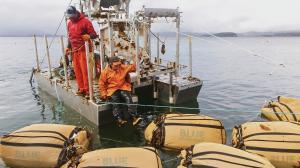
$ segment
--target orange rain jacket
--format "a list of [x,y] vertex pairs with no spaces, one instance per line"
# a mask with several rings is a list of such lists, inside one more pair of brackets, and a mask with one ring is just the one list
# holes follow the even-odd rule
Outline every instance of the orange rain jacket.
[[136,64],[128,65],[121,64],[120,68],[116,71],[112,70],[110,66],[108,64],[106,67],[101,73],[100,79],[99,80],[99,84],[100,92],[101,96],[111,96],[114,92],[118,90],[122,90],[131,91],[131,83],[129,83],[126,79],[126,77],[129,72],[134,72],[136,69]]

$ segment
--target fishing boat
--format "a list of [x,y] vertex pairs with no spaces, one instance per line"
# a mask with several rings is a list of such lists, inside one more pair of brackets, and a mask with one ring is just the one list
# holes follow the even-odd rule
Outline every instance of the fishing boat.
[[[129,63],[135,61],[137,67],[136,72],[130,74],[130,78],[133,88],[134,102],[137,103],[142,99],[150,94],[152,99],[170,105],[175,105],[196,100],[204,81],[192,75],[192,38],[189,36],[189,66],[180,65],[180,45],[181,34],[180,29],[181,17],[181,13],[178,8],[174,9],[150,8],[143,7],[140,11],[135,12],[133,16],[129,16],[129,8],[130,0],[114,0],[88,1],[80,0],[78,4],[81,11],[93,22],[99,25],[98,33],[99,37],[94,43],[94,52],[91,53],[94,60],[87,63],[89,84],[89,95],[90,99],[75,95],[77,88],[75,81],[70,79],[70,75],[64,55],[64,38],[61,36],[62,60],[62,64],[61,69],[51,66],[51,60],[47,36],[44,37],[48,67],[47,69],[41,69],[39,59],[36,38],[34,35],[36,63],[33,73],[39,88],[51,95],[57,97],[67,106],[75,110],[96,125],[101,125],[106,124],[112,121],[111,105],[100,100],[99,96],[97,68],[96,69],[95,62],[99,64],[101,68],[100,72],[106,66],[108,58],[115,56],[120,56],[125,63]],[[161,59],[161,55],[165,53],[165,42],[160,39],[159,35],[152,32],[151,27],[154,23],[159,24],[165,18],[172,19],[176,24],[176,46],[175,61]],[[157,49],[156,53],[151,52],[152,39],[157,45]],[[188,73],[182,73],[183,68],[187,69]],[[89,46],[86,42],[86,52]],[[87,52],[87,57],[91,54]]]

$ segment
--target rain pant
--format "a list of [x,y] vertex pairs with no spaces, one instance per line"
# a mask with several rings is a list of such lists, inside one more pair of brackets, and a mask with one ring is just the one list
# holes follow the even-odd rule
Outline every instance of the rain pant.
[[79,51],[73,52],[73,63],[76,79],[77,84],[78,88],[79,91],[85,93],[89,93],[89,88],[88,77],[87,66],[86,55],[85,51],[81,51],[83,50]]
[[133,103],[131,95],[129,91],[121,90],[117,90],[117,91],[113,93],[113,94],[109,99],[110,102],[115,103],[117,103],[112,105],[113,107],[113,115],[115,119],[121,119],[123,118],[122,113],[122,104],[116,104],[119,103],[123,103],[130,104],[129,106],[128,104],[128,109],[127,111],[131,118],[137,116],[137,112],[136,105],[132,105]]

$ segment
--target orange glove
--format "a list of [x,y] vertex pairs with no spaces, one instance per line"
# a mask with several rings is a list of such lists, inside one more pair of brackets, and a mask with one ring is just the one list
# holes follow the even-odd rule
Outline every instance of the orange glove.
[[81,36],[84,41],[86,41],[90,40],[90,35],[86,34],[85,34]]
[[68,55],[71,51],[69,48],[65,48],[65,54]]

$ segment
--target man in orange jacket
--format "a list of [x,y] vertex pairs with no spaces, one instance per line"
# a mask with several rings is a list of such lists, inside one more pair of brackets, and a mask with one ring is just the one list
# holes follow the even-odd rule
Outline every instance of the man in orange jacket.
[[129,65],[124,65],[118,57],[114,56],[110,58],[109,63],[106,67],[101,73],[100,80],[99,78],[99,83],[101,98],[102,100],[106,100],[108,99],[111,103],[112,101],[113,109],[113,115],[114,117],[117,121],[119,126],[121,126],[127,122],[123,120],[121,113],[122,113],[122,105],[117,103],[123,103],[128,104],[128,112],[131,117],[133,121],[134,126],[135,125],[142,119],[138,117],[136,110],[136,106],[131,104],[133,104],[131,93],[131,83],[126,80],[127,75],[128,76],[129,72],[133,72],[137,69],[136,68],[135,64]]
[[87,70],[87,64],[85,48],[85,41],[89,41],[90,51],[88,52],[92,52],[92,43],[91,39],[95,39],[97,36],[92,24],[85,16],[78,11],[76,9],[73,5],[67,8],[66,14],[69,19],[67,26],[68,30],[68,34],[69,42],[67,50],[66,48],[66,53],[70,52],[71,49],[73,59],[73,63],[78,89],[77,95],[85,95],[87,99],[88,98],[89,92],[88,75]]

